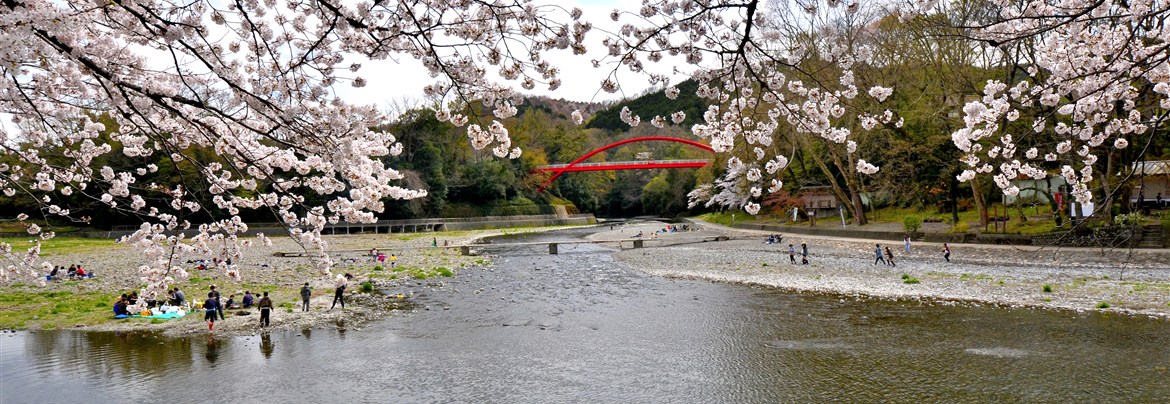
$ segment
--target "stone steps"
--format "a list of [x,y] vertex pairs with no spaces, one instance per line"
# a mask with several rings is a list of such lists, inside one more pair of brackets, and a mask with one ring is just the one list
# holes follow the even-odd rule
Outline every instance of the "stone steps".
[[1152,226],[1144,226],[1142,230],[1142,236],[1140,241],[1137,246],[1139,248],[1164,248],[1162,229],[1161,225],[1154,225]]

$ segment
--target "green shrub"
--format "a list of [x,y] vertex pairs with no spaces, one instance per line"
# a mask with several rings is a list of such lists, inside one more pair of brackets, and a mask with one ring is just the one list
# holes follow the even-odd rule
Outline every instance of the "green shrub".
[[1134,212],[1132,213],[1119,215],[1115,217],[1115,222],[1117,225],[1128,226],[1134,226],[1141,225],[1143,221],[1142,215],[1138,212]]
[[969,225],[964,221],[960,221],[951,228],[950,232],[958,234],[967,233],[969,229]]
[[923,221],[922,217],[916,216],[907,216],[903,218],[903,225],[905,231],[911,234],[916,234],[921,228]]
[[1051,285],[1047,284],[1044,284],[1042,290],[1045,293],[1050,293],[1052,292],[1052,288]]
[[376,265],[373,269],[375,271],[383,271],[384,268],[380,265]]
[[361,291],[364,292],[372,292],[373,290],[373,283],[369,281],[366,281],[361,283]]
[[435,268],[435,272],[444,277],[449,277],[453,276],[453,272],[449,269],[445,267],[437,267],[439,268]]
[[1107,302],[1101,302],[1095,307],[1101,309],[1105,309],[1110,307],[1110,304]]
[[918,284],[921,282],[916,278],[914,277],[904,273],[901,275],[904,284]]

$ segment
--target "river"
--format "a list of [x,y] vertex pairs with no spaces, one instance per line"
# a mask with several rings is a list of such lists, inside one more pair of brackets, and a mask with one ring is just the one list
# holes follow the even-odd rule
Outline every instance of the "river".
[[[490,269],[464,269],[438,287],[410,284],[385,293],[414,292],[415,312],[397,314],[356,329],[344,326],[271,333],[265,336],[213,338],[203,335],[173,340],[149,334],[54,331],[0,333],[0,403],[269,401],[274,402],[821,402],[1170,402],[1170,322],[1116,315],[864,300],[691,280],[665,279],[622,268],[604,247],[561,245],[559,255],[548,255],[544,246],[503,248]],[[585,229],[511,238],[523,242],[584,236]]]

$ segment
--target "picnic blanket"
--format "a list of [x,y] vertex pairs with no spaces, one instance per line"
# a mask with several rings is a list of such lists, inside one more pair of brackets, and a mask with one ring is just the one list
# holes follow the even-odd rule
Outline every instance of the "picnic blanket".
[[131,316],[134,318],[161,319],[175,319],[180,318],[190,313],[189,311],[175,311],[163,313],[154,314],[147,316],[137,314]]

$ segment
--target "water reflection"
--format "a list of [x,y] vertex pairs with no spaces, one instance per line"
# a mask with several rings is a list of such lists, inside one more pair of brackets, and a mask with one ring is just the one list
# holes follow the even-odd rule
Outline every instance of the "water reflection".
[[271,359],[274,347],[270,333],[264,330],[261,334],[260,351],[266,359]]
[[220,354],[220,350],[224,342],[214,336],[209,334],[207,338],[206,348],[204,354],[208,362],[213,365],[218,361]]

